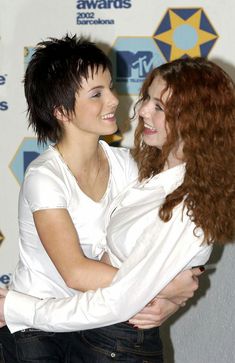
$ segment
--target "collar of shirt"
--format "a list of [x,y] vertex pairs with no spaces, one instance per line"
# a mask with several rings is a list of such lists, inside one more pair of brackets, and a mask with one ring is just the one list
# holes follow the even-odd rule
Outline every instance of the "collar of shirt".
[[143,188],[148,189],[156,188],[156,185],[161,185],[164,190],[166,196],[167,195],[169,194],[182,184],[184,179],[186,166],[186,162],[181,164],[176,166],[172,168],[166,170],[144,181],[139,184],[139,186]]

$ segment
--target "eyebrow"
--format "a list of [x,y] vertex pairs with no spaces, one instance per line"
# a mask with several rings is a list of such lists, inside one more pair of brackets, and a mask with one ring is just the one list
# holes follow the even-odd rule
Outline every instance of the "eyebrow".
[[90,88],[88,92],[98,89],[101,89],[99,88],[103,89],[105,87],[101,85],[96,85],[98,86],[92,87],[91,90]]
[[[95,89],[100,88],[104,89],[106,87],[103,85],[99,85],[92,87],[89,91],[89,92],[93,90],[97,90]],[[111,80],[109,86],[113,86],[113,80]]]

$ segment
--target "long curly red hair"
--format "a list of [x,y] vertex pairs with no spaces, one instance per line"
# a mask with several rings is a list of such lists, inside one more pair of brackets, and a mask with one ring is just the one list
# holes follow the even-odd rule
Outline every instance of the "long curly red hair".
[[186,172],[182,185],[166,197],[159,213],[161,219],[166,222],[171,218],[173,209],[177,205],[183,200],[187,213],[196,226],[195,234],[197,227],[202,229],[205,237],[204,241],[208,243],[216,242],[224,244],[233,240],[234,236],[235,214],[234,192],[235,170],[235,89],[233,81],[217,64],[200,57],[176,60],[162,65],[152,71],[143,84],[137,106],[148,97],[148,89],[155,77],[160,77],[166,82],[166,87],[163,91],[162,95],[169,90],[170,95],[164,105],[165,117],[169,129],[166,142],[161,151],[155,147],[144,144],[142,137],[144,126],[143,119],[139,115],[139,122],[135,134],[134,148],[131,152],[139,167],[139,179],[142,180],[150,177],[162,171],[169,154],[179,140],[179,134],[183,144],[183,160],[186,164]]

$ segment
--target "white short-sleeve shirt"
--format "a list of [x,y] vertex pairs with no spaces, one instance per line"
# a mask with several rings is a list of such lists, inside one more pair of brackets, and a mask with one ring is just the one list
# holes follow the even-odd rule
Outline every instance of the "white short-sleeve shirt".
[[[99,244],[99,241],[104,240],[105,234],[105,222],[104,214],[114,197],[131,181],[137,177],[137,168],[132,158],[128,149],[110,147],[105,141],[100,141],[100,144],[106,154],[109,163],[110,171],[110,175],[106,192],[99,202],[95,202],[85,194],[79,187],[74,177],[56,149],[51,146],[36,159],[31,163],[26,172],[24,180],[19,197],[19,261],[13,276],[11,289],[40,297],[54,296],[55,297],[70,296],[74,294],[74,290],[67,287],[64,281],[47,254],[40,240],[34,224],[33,216],[33,212],[44,209],[61,208],[67,209],[71,217],[78,234],[82,249],[87,257],[91,258],[95,257],[92,250],[94,245]],[[66,250],[66,243],[64,247]]]
[[[14,331],[28,327],[32,327],[49,331],[70,331],[95,328],[116,323],[127,320],[142,308],[157,294],[182,270],[198,265],[205,264],[211,254],[212,246],[203,243],[203,232],[199,229],[195,230],[195,226],[181,203],[174,208],[171,219],[165,224],[158,216],[159,208],[165,200],[166,195],[170,193],[182,183],[185,171],[185,165],[180,165],[157,175],[143,183],[135,182],[124,190],[113,202],[107,215],[106,222],[108,226],[107,233],[108,244],[107,250],[114,265],[120,268],[109,287],[74,295],[66,300],[58,299],[39,300],[35,298],[10,292],[7,296],[5,304],[5,317],[10,330]],[[103,245],[98,241],[96,248],[100,250]]]

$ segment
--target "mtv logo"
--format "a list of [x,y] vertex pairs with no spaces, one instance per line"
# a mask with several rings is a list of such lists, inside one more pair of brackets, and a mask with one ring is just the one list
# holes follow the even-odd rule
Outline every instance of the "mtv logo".
[[136,76],[140,78],[145,78],[146,75],[152,70],[153,66],[153,59],[154,55],[152,52],[148,51],[139,51],[135,53],[130,51],[117,51],[116,54],[116,66],[117,64],[116,73],[118,78],[121,77],[125,78],[132,77]]
[[138,94],[143,81],[149,72],[154,68],[166,62],[165,59],[161,53],[156,43],[152,37],[118,37],[113,45],[110,57],[112,61],[114,70],[113,75],[115,86],[119,94]]

